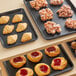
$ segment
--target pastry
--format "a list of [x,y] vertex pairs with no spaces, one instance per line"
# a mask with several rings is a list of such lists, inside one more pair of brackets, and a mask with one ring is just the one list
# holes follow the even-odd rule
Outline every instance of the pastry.
[[9,62],[10,62],[11,65],[15,68],[19,68],[23,66],[26,62],[26,58],[23,56],[18,56],[20,57],[11,58]]
[[47,64],[43,63],[40,63],[36,65],[34,69],[35,69],[36,74],[39,76],[48,76],[50,74],[51,70],[49,66]]
[[63,5],[57,12],[59,15],[59,17],[69,17],[73,16],[73,12],[70,6],[68,5]]
[[13,34],[15,35],[9,35],[7,38],[7,44],[12,44],[16,43],[18,37],[17,34]]
[[48,4],[46,0],[33,0],[29,2],[32,8],[36,8],[34,9],[38,10],[43,7],[46,7]]
[[51,9],[49,8],[44,8],[46,9],[41,9],[39,12],[40,16],[42,21],[44,21],[48,20],[53,19],[53,13]]
[[38,51],[34,51],[36,52],[31,52],[27,54],[27,58],[32,62],[38,62],[42,59],[43,55],[42,52]]
[[31,40],[32,38],[32,33],[30,32],[26,32],[28,33],[25,33],[22,35],[21,42],[25,42]]
[[45,54],[51,57],[54,57],[59,55],[60,53],[60,48],[56,45],[52,45],[54,46],[50,46],[50,47],[45,49]]
[[72,49],[76,49],[76,42],[74,40],[71,44]]
[[25,67],[26,68],[22,68],[17,71],[16,76],[33,76],[34,74],[33,70],[29,68]]
[[61,33],[62,29],[61,31],[61,27],[60,24],[55,24],[57,23],[50,21],[46,21],[48,22],[44,23],[44,26],[48,34],[55,34],[57,31],[57,33]]
[[12,33],[14,29],[14,25],[6,25],[3,29],[3,34],[7,34]]
[[27,23],[19,23],[16,30],[17,32],[21,32],[25,30],[26,30],[27,26]]
[[65,25],[67,28],[76,29],[76,20],[71,19],[73,18],[69,18],[65,21]]
[[67,60],[63,57],[56,57],[58,58],[54,58],[52,61],[51,66],[54,70],[64,70],[62,69],[66,68],[67,64]]
[[0,19],[0,24],[7,24],[9,22],[10,18],[9,16],[1,16]]
[[53,5],[60,5],[65,1],[63,0],[50,0],[50,4]]
[[17,14],[13,17],[12,22],[13,23],[21,22],[23,19],[23,14]]

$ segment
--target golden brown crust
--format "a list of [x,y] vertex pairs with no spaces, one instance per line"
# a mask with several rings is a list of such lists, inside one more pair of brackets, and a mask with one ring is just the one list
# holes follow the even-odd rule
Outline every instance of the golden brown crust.
[[1,16],[0,19],[0,24],[7,24],[9,22],[10,18],[9,16]]
[[15,35],[9,35],[7,38],[7,44],[12,44],[16,43],[18,37],[17,34],[13,34]]
[[11,65],[15,68],[19,68],[23,66],[26,62],[26,58],[23,56],[18,56],[20,57],[24,60],[23,61],[15,63],[14,61],[13,63],[13,59],[15,58],[11,58],[9,62],[10,62]]
[[17,14],[13,17],[12,22],[13,23],[21,22],[23,19],[23,14]]
[[[34,69],[37,75],[40,76],[45,76],[50,74],[51,70],[49,66],[47,64],[43,63],[40,63],[36,65]],[[46,72],[42,72],[40,69],[41,64],[42,65],[46,65],[48,67],[48,71]]]
[[[58,58],[54,58],[52,61],[51,66],[54,70],[64,70],[62,69],[66,68],[67,64],[67,60],[63,57],[56,57]],[[55,66],[54,63],[54,59],[61,59],[61,64],[59,66]]]
[[56,50],[55,51],[49,52],[48,52],[46,47],[45,51],[45,54],[51,57],[54,57],[60,54],[60,49],[57,45],[53,45],[54,48],[55,46]]
[[39,53],[39,56],[35,57],[34,57],[30,54],[34,52],[31,52],[27,54],[27,58],[32,62],[38,62],[42,59],[43,55],[42,52],[38,51],[35,51]]
[[27,76],[33,76],[34,74],[33,70],[29,68],[22,68],[18,70],[16,74],[16,76],[22,76],[20,74],[20,70],[23,69],[27,70],[28,72]]
[[14,25],[6,25],[3,29],[3,34],[7,34],[11,33],[14,29]]
[[72,42],[71,45],[72,48],[75,49],[76,49],[76,42]]
[[19,23],[16,30],[17,32],[21,32],[25,30],[26,30],[27,26],[27,23]]
[[21,42],[25,42],[31,40],[32,38],[32,33],[30,32],[26,32],[28,33],[25,33],[22,35]]

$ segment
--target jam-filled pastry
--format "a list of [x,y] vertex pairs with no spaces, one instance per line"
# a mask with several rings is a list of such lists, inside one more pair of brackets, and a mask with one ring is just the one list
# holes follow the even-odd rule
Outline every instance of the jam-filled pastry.
[[21,42],[25,42],[31,40],[32,38],[32,33],[30,32],[26,32],[28,33],[25,33],[22,35]]
[[3,34],[7,34],[12,33],[14,29],[14,25],[6,25],[3,29]]
[[65,1],[63,0],[50,0],[50,4],[53,5],[60,5]]
[[19,68],[23,66],[26,62],[26,58],[23,56],[18,56],[20,57],[11,58],[9,62],[10,62],[11,65],[15,68]]
[[71,19],[73,18],[69,18],[65,21],[65,25],[67,28],[76,29],[76,20]]
[[72,49],[76,49],[76,42],[74,40],[71,44]]
[[23,14],[17,14],[13,17],[12,22],[13,23],[21,22],[23,19]]
[[19,23],[16,30],[17,32],[21,32],[25,30],[26,30],[27,26],[27,23]]
[[57,23],[50,21],[48,21],[44,23],[44,26],[48,34],[55,34],[57,31],[57,33],[61,33],[62,30],[60,24],[55,24]]
[[60,53],[60,48],[56,45],[52,45],[54,46],[50,46],[50,47],[45,49],[45,54],[51,57],[54,57],[59,55]]
[[61,17],[69,17],[73,16],[73,12],[70,6],[68,5],[63,5],[57,12],[60,18]]
[[30,3],[31,7],[36,9],[37,10],[38,10],[43,7],[46,7],[48,5],[47,0],[34,0],[30,1]]
[[42,21],[44,21],[48,20],[53,19],[53,13],[51,9],[49,8],[44,8],[46,9],[41,9],[39,12],[40,16]]
[[1,16],[0,19],[0,24],[7,24],[9,22],[10,18],[9,16]]
[[47,64],[43,63],[40,63],[36,65],[34,69],[35,69],[36,74],[39,76],[48,76],[50,74],[51,70],[49,66]]
[[20,69],[16,72],[16,76],[33,76],[34,74],[33,70],[30,68],[24,67],[26,68],[22,68]]
[[62,70],[66,68],[67,64],[67,60],[63,57],[59,57],[55,58],[52,60],[51,67],[55,70]]
[[16,43],[16,42],[18,38],[17,34],[13,34],[15,35],[9,35],[7,38],[7,44],[12,44]]
[[38,51],[34,51],[36,52],[31,52],[27,54],[27,58],[32,62],[38,62],[42,59],[43,55],[42,52]]

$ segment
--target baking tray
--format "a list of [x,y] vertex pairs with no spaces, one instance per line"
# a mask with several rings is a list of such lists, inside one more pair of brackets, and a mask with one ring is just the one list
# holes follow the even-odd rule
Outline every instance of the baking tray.
[[76,40],[75,40],[68,42],[67,43],[68,46],[75,57],[76,57],[76,53],[75,49],[72,49],[71,44],[73,41],[75,41],[76,41]]
[[[44,21],[45,22],[41,21],[39,13],[37,12],[40,12],[36,10],[30,6],[29,1],[32,1],[30,0],[24,0],[24,3],[28,9],[28,10],[33,18],[35,22],[43,37],[47,40],[53,39],[59,37],[71,34],[76,32],[76,30],[67,28],[66,29],[65,24],[66,18],[59,18],[57,13],[56,15],[56,12],[59,8],[60,10],[60,7],[64,4],[70,5],[71,6],[74,13],[73,17],[71,18],[76,19],[76,11],[74,7],[70,1],[71,0],[64,0],[64,3],[62,5],[58,6],[54,6],[49,3],[50,0],[47,0],[48,4],[47,8],[48,7],[53,11],[54,15],[54,17],[51,21],[57,22],[56,23],[61,25],[62,31],[60,34],[56,33],[55,35],[49,34],[47,33],[45,29],[43,24],[46,22]],[[47,7],[45,7],[45,8],[46,8]]]
[[[60,47],[61,51],[60,55],[57,57],[65,57],[67,59],[68,63],[67,67],[63,70],[59,71],[56,71],[51,68],[52,71],[50,75],[47,76],[54,76],[64,72],[66,72],[73,69],[73,63],[72,62],[66,53],[63,47],[61,46],[63,45],[57,45]],[[49,65],[49,67],[51,63],[53,58],[49,57],[50,56],[45,55],[44,50],[41,50],[42,54],[43,52],[43,57],[41,61],[37,63],[30,62],[27,58],[27,63],[22,67],[28,67],[34,70],[34,66],[39,63],[45,63]],[[9,62],[10,61],[7,61],[3,62],[4,65],[8,74],[8,76],[15,76],[16,72],[20,69],[16,69],[11,66]],[[34,71],[34,76],[37,76],[35,73]],[[25,55],[25,57],[26,57],[26,56]],[[54,56],[54,58],[55,58],[55,57]]]
[[[14,24],[15,28],[13,32],[9,34],[5,35],[2,34],[3,29],[5,25],[0,25],[0,38],[2,45],[6,48],[10,48],[18,45],[27,43],[33,41],[35,41],[37,39],[37,35],[35,31],[34,30],[34,29],[27,16],[23,8],[18,8],[20,9],[16,9],[8,12],[2,13],[0,13],[0,16],[4,16],[5,15],[10,16],[10,20],[8,24]],[[7,39],[6,41],[7,37],[8,36],[14,34],[19,34],[18,35],[18,39],[16,43],[11,45],[8,45],[7,43]],[[31,32],[33,36],[32,40],[28,41],[23,43],[20,41],[23,34],[24,33],[26,32]],[[28,25],[27,29],[25,31],[18,33],[16,31],[16,30],[18,23],[22,23],[22,22],[26,22]],[[23,14],[24,15],[23,20],[24,21],[16,23],[12,23],[12,19],[15,14]]]

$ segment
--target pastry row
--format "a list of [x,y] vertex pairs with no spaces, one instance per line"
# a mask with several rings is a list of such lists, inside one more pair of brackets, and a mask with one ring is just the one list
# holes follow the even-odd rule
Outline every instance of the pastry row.
[[[51,63],[49,60],[51,67],[55,70],[61,70],[65,69],[68,63],[66,59],[63,57],[58,57],[55,56],[58,56],[61,52],[60,48],[58,47],[60,46],[53,45],[55,46],[50,46],[50,47],[45,49],[45,54],[49,56],[50,57],[55,57],[52,61]],[[10,62],[10,64],[15,68],[20,68],[22,69],[20,69],[17,71],[16,76],[24,75],[28,75],[33,76],[34,73],[33,70],[27,67],[22,68],[21,68],[22,67],[25,63],[26,65],[26,61],[27,62],[25,57],[23,56],[18,56],[20,57],[12,58],[11,58],[9,62]],[[34,69],[37,75],[40,76],[44,76],[49,75],[52,71],[50,67],[50,66],[45,63],[39,63],[35,65]],[[31,52],[27,54],[27,56],[28,60],[34,63],[40,62],[43,57],[43,53],[40,51],[34,51],[36,52]]]
[[[21,22],[23,19],[23,14],[18,14],[14,15],[14,16],[12,20],[12,24],[13,23]],[[8,16],[1,16],[0,19],[0,24],[6,24],[10,21],[10,17]]]
[[71,44],[71,48],[75,50],[76,52],[76,41],[73,41]]

